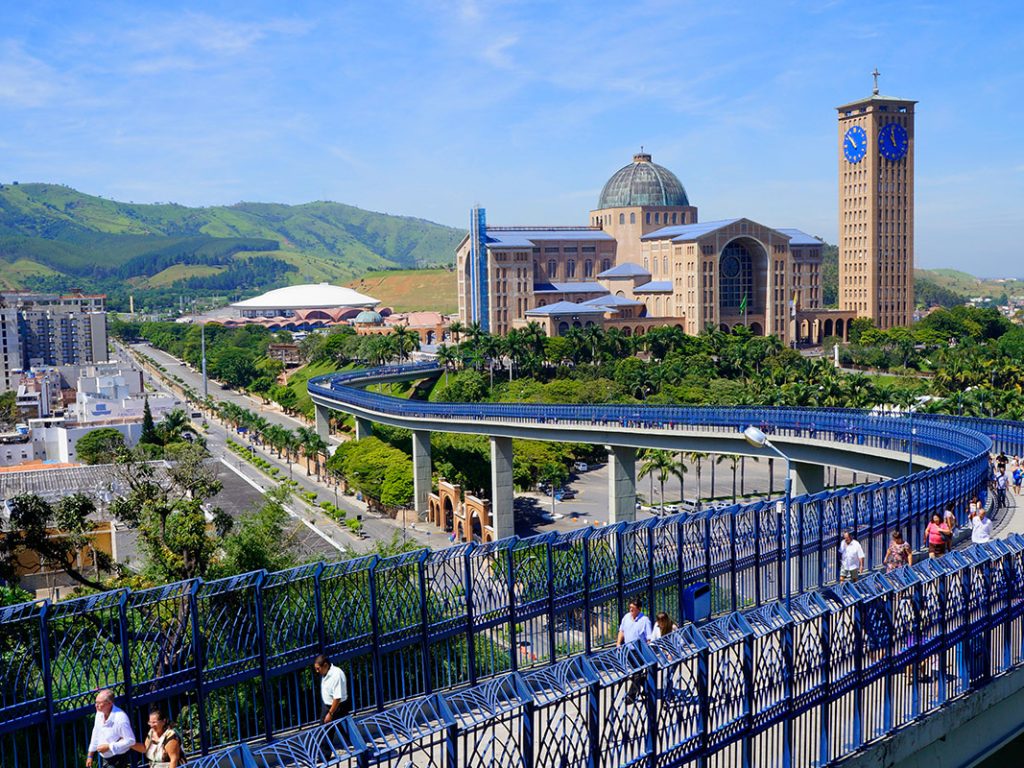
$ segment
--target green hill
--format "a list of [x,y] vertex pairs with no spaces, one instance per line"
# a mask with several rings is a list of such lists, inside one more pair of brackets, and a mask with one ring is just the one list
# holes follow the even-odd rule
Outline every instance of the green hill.
[[[250,203],[196,209],[172,203],[144,204],[125,203],[87,195],[60,184],[0,184],[0,284],[22,287],[61,288],[71,284],[115,292],[132,280],[138,290],[186,290],[195,295],[228,294],[311,280],[346,281],[370,271],[417,268],[450,264],[462,231],[420,219],[376,213],[338,203],[320,201],[297,205]],[[28,263],[41,265],[39,269],[25,269]]]

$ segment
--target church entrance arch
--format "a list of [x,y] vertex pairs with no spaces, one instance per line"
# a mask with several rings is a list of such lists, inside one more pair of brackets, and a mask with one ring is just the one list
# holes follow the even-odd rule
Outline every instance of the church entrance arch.
[[757,335],[763,335],[766,324],[766,312],[768,301],[768,282],[769,260],[767,250],[759,241],[747,236],[742,236],[729,241],[721,251],[718,262],[718,306],[721,325],[746,325]]

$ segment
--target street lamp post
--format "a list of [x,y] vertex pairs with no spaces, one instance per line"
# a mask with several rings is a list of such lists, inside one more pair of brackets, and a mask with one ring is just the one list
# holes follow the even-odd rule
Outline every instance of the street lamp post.
[[791,513],[792,491],[791,462],[790,458],[773,444],[762,430],[750,425],[743,432],[744,437],[750,445],[759,448],[767,448],[782,458],[785,463],[784,510],[785,561],[784,568],[785,589],[784,596],[786,609],[790,610],[792,577],[791,568]]

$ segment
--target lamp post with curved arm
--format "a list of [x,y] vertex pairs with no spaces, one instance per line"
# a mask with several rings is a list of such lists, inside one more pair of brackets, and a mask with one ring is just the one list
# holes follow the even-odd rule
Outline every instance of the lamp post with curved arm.
[[750,425],[743,430],[743,436],[751,446],[759,448],[766,448],[772,451],[783,459],[785,463],[785,491],[784,514],[785,558],[784,570],[785,588],[784,597],[786,610],[789,610],[791,599],[791,508],[792,492],[791,461],[789,457],[774,445],[763,431],[754,426]]

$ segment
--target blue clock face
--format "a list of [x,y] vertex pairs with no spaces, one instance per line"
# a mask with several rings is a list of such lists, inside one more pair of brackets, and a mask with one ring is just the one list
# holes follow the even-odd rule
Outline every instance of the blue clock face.
[[849,128],[845,134],[843,144],[843,149],[846,159],[852,164],[858,163],[865,157],[867,149],[867,136],[865,130],[860,126],[856,125]]
[[904,127],[897,123],[888,123],[880,130],[878,139],[880,152],[887,160],[895,162],[903,158],[908,150],[908,135]]

